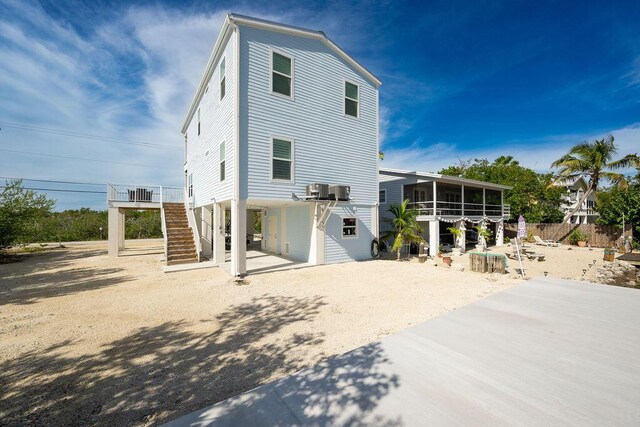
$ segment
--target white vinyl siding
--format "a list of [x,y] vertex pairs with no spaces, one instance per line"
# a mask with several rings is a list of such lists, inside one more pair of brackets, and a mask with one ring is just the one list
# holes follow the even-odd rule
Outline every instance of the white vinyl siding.
[[[355,260],[365,260],[371,258],[371,242],[374,237],[372,230],[372,207],[358,204],[332,208],[325,229],[326,236],[325,245],[325,260],[327,264]],[[346,238],[342,236],[343,228],[343,218],[356,218],[357,235],[354,237]]]
[[[245,171],[247,180],[241,189],[241,197],[249,199],[272,200],[291,200],[291,193],[304,194],[306,185],[314,182],[350,186],[352,198],[360,203],[375,205],[378,201],[377,171],[378,155],[377,88],[321,41],[242,26],[240,34],[241,40],[240,139],[248,157]],[[289,183],[272,181],[271,137],[285,136],[295,141],[293,174]],[[276,51],[293,58],[294,101],[289,103],[284,97],[271,94],[271,54]],[[359,84],[359,120],[346,120],[344,114],[345,80]]]
[[288,97],[293,97],[293,58],[278,52],[271,51],[271,89],[273,93],[279,94]]
[[[234,104],[236,83],[235,78],[236,72],[234,60],[235,39],[231,37],[224,47],[220,59],[213,65],[208,96],[203,96],[186,131],[191,136],[187,142],[187,153],[185,167],[188,173],[193,173],[193,203],[195,207],[210,205],[212,201],[221,202],[232,199],[233,184],[234,162],[233,144],[234,140]],[[225,98],[221,100],[215,86],[221,81],[220,75],[222,58],[224,58],[225,88]],[[225,144],[225,180],[220,182],[220,145],[223,140]],[[197,135],[198,117],[197,113],[200,109],[201,135],[196,138],[191,135]]]
[[355,117],[359,117],[359,85],[355,84],[345,80],[344,109],[344,114]]
[[293,172],[293,141],[279,138],[272,138],[271,149],[272,165],[271,169],[272,173],[271,180],[284,181],[290,182],[292,180]]

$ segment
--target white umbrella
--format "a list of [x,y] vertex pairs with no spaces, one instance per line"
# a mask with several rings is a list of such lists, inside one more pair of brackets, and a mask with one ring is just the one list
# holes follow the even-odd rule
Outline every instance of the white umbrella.
[[518,219],[518,223],[517,234],[515,241],[517,255],[521,269],[521,274],[524,278],[525,275],[520,252],[518,245],[518,239],[521,238],[526,237],[527,234],[526,229],[526,223],[524,218],[521,214]]

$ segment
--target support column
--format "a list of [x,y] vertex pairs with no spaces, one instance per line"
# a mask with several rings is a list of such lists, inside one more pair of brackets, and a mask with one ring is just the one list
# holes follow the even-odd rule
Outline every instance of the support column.
[[309,264],[314,265],[321,265],[325,263],[325,233],[323,229],[318,228],[319,224],[318,219],[320,218],[322,210],[322,205],[318,203],[314,203],[311,208],[312,222],[310,241]]
[[231,203],[231,276],[242,276],[246,275],[246,199],[234,199]]
[[118,208],[109,207],[108,210],[108,255],[111,257],[117,257],[119,254],[119,248],[120,214]]
[[456,222],[456,227],[462,231],[462,234],[457,238],[457,242],[456,245],[461,249],[462,253],[464,253],[466,248],[466,227],[464,219]]
[[125,249],[125,210],[120,208],[118,210],[118,250],[120,251]]
[[437,257],[440,242],[439,229],[439,220],[434,220],[429,222],[429,255],[433,257]]
[[267,240],[268,234],[265,233],[267,228],[266,221],[267,213],[266,209],[262,209],[261,212],[261,248],[262,252],[267,250]]
[[503,246],[504,242],[504,220],[500,220],[500,221],[496,223],[496,234],[495,238],[496,242],[496,246],[499,247]]
[[213,224],[212,219],[213,215],[211,206],[202,206],[200,214],[200,229],[199,227],[201,241],[202,255],[209,259],[212,259],[213,251]]
[[220,264],[225,262],[225,209],[221,204],[217,203],[213,205],[213,255],[212,255],[214,263]]

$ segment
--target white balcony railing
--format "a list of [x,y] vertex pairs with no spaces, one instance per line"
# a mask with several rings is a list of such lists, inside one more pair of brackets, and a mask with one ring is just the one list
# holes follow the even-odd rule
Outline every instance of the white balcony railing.
[[509,218],[510,214],[510,205],[483,204],[454,202],[437,201],[434,208],[434,201],[410,202],[409,207],[414,208],[418,211],[419,215],[432,216],[465,216],[480,217],[484,216]]
[[184,195],[183,188],[179,187],[149,186],[126,184],[115,184],[109,183],[107,186],[107,202],[120,202],[143,203],[184,203]]

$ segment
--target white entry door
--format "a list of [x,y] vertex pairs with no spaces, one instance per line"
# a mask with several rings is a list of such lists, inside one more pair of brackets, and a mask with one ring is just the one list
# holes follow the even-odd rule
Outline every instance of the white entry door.
[[277,253],[278,241],[278,217],[274,216],[268,216],[268,244],[267,248],[269,252]]

